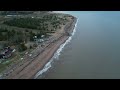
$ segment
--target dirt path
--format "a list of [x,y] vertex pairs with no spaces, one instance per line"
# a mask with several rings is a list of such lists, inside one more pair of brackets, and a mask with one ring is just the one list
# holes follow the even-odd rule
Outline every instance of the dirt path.
[[44,52],[39,55],[39,56],[34,59],[35,60],[30,63],[28,62],[26,63],[22,66],[15,70],[11,75],[6,78],[11,79],[28,79],[33,77],[43,66],[47,63],[50,58],[52,58],[53,55],[57,49],[58,49],[61,44],[65,42],[65,40],[69,37],[67,36],[63,36],[60,40],[56,42],[51,44],[50,46],[46,48]]

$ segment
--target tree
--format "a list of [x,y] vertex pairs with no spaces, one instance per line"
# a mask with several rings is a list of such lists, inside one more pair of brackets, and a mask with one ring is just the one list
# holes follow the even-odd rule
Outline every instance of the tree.
[[27,32],[28,32],[28,29],[24,30]]
[[25,44],[21,43],[23,44],[20,44],[18,48],[20,52],[27,50],[27,46],[26,48]]
[[30,44],[30,49],[32,49],[33,48]]

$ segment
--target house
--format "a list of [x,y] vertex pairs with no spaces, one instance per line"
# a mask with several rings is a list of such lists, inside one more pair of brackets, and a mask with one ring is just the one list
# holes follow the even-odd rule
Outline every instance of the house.
[[6,59],[12,56],[12,52],[13,51],[9,50],[6,52],[5,53],[3,56],[4,59]]
[[10,57],[11,57],[14,49],[9,48],[11,47],[8,47],[4,48],[5,49],[1,52],[0,56],[0,59],[3,59],[1,58],[6,59]]

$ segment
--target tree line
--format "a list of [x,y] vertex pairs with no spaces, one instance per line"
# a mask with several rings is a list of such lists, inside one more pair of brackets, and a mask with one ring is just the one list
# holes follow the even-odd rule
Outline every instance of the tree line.
[[41,30],[45,30],[43,31],[49,30],[48,23],[45,22],[49,22],[51,26],[52,24],[53,28],[58,29],[56,28],[60,27],[60,24],[65,24],[66,18],[64,19],[65,18],[61,18],[55,15],[46,15],[41,18],[33,18],[29,17],[25,18],[13,18],[12,20],[4,21],[6,22],[2,23],[10,26],[14,26],[24,28],[34,29]]

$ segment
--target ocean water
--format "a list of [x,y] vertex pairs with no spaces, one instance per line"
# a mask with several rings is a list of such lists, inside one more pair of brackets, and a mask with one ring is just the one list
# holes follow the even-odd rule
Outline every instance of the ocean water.
[[78,18],[78,22],[76,27],[76,31],[72,37],[69,43],[65,45],[61,52],[59,53],[59,57],[52,60],[50,68],[48,69],[37,78],[42,79],[88,79],[120,79],[120,33],[120,11],[62,11],[63,13],[67,13],[75,16]]

